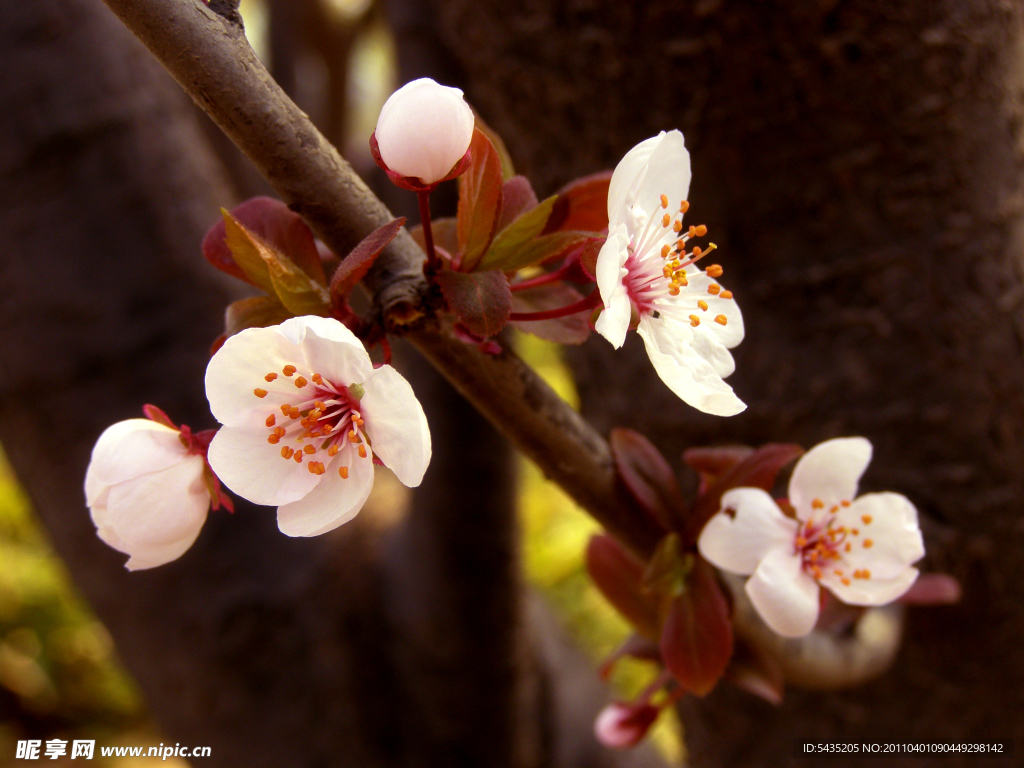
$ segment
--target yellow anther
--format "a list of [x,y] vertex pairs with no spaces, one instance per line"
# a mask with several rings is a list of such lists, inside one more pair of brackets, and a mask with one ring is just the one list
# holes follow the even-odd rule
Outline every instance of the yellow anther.
[[296,370],[297,370],[295,366],[290,364],[285,366],[282,370],[283,376],[290,377],[295,374]]
[[668,199],[667,195],[663,194],[660,197],[661,207],[666,210],[668,206]]
[[349,474],[349,470],[347,466],[343,466],[339,468],[339,474],[342,479],[348,479]]
[[675,296],[679,295],[680,291],[678,284],[674,283],[670,283],[669,290],[670,295]]
[[697,304],[699,308],[703,311],[707,311],[709,307],[708,306],[707,302],[703,300],[698,300]]
[[265,381],[270,382],[274,381],[278,376],[278,374],[273,372],[272,372],[265,375]]
[[714,319],[715,322],[723,326],[727,326],[727,318],[725,315],[719,314]]
[[300,376],[295,379],[295,387],[300,388],[304,387],[309,383],[304,377]]
[[696,327],[700,325],[700,320],[698,316],[690,314],[689,317],[690,323],[692,327]]
[[707,267],[705,271],[709,277],[718,278],[723,274],[723,269],[720,265],[712,264]]
[[276,422],[276,417],[274,414],[270,414],[265,421],[265,425],[268,427],[273,427]]
[[671,279],[673,270],[671,265],[667,265],[663,267],[663,274],[666,279]]
[[733,299],[733,293],[728,290],[724,290],[719,294],[721,299]]
[[688,280],[684,272],[680,272],[675,275],[675,281],[680,285],[684,287],[688,286]]
[[254,388],[254,395],[259,398],[264,398],[269,393],[265,390],[260,388]]
[[708,286],[707,292],[710,294],[717,295],[720,291],[722,287],[716,284],[712,284]]

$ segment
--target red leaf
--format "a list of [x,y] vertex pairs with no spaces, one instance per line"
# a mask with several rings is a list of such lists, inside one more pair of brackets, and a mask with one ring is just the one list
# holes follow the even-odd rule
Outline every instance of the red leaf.
[[733,637],[728,604],[717,582],[713,568],[701,558],[694,556],[692,568],[683,591],[672,600],[661,638],[662,659],[666,667],[683,687],[701,696],[711,691],[724,673],[732,654]]
[[623,428],[615,428],[610,433],[610,446],[618,474],[635,499],[666,531],[679,529],[684,518],[685,506],[680,487],[671,466],[654,445],[638,432]]
[[500,270],[494,270],[472,273],[467,273],[444,270],[438,274],[437,279],[443,295],[450,309],[472,333],[485,338],[497,334],[505,325],[511,312],[512,299],[507,278]]
[[145,404],[142,409],[147,419],[163,425],[178,431],[178,428],[164,411],[155,405],[149,404]]
[[523,176],[514,176],[504,183],[502,190],[502,208],[496,231],[501,231],[522,214],[536,207],[539,201],[528,179]]
[[608,224],[607,200],[612,171],[604,171],[570,182],[558,192],[558,198],[545,231],[550,232],[561,230],[579,230],[597,232],[607,229]]
[[[231,211],[232,216],[247,229],[255,234],[268,244],[285,255],[311,278],[322,284],[327,284],[319,254],[312,232],[300,216],[292,211],[283,202],[267,197],[257,197],[246,201]],[[209,229],[202,242],[202,250],[205,258],[218,269],[246,282],[253,283],[235,262],[226,243],[225,221],[221,219]]]
[[592,238],[586,242],[580,253],[579,260],[579,264],[584,273],[592,280],[596,280],[596,270],[597,258],[601,249],[605,241],[603,238]]
[[656,608],[644,589],[643,582],[645,565],[627,551],[611,536],[603,534],[591,537],[586,550],[586,561],[587,569],[596,586],[610,603],[645,637],[656,639],[659,633],[659,623]]
[[[547,320],[510,323],[515,327],[522,331],[556,343],[578,345],[587,339],[590,333],[590,328],[586,313],[578,313],[573,315]],[[579,301],[583,298],[580,293],[569,286],[561,283],[553,283],[523,290],[512,293],[512,311],[522,313],[546,311],[568,306]]]
[[700,486],[697,494],[705,493],[708,486],[721,475],[752,454],[754,449],[748,446],[723,446],[721,447],[700,447],[687,449],[683,454],[683,461],[696,471],[700,477]]
[[767,444],[755,450],[746,458],[728,470],[709,485],[705,492],[697,496],[687,518],[684,540],[684,546],[692,546],[706,523],[720,508],[722,495],[728,490],[738,487],[755,487],[770,491],[775,484],[776,478],[781,469],[804,453],[800,446],[792,444]]
[[495,233],[502,206],[502,176],[499,156],[492,143],[483,132],[476,128],[470,147],[471,159],[470,167],[459,178],[459,198],[457,214],[459,244],[462,255],[461,270],[471,271],[486,251]]
[[406,221],[403,216],[379,227],[368,235],[344,258],[332,277],[330,288],[331,296],[345,300],[355,286],[366,274],[382,251],[396,236]]

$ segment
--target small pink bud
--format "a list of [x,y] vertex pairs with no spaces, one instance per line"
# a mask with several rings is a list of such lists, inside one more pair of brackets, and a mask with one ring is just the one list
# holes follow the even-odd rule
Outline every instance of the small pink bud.
[[420,180],[423,185],[431,185],[445,178],[466,154],[472,141],[475,118],[460,89],[440,85],[431,79],[424,78],[410,82],[392,94],[381,110],[374,135],[380,157],[387,169],[401,177]]
[[642,740],[658,717],[660,709],[648,703],[632,704],[614,703],[605,707],[595,720],[594,733],[599,742],[608,748],[625,749],[634,746]]

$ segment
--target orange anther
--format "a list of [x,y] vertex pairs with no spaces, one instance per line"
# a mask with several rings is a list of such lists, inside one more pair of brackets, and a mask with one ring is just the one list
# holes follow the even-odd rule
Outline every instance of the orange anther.
[[859,535],[859,529],[855,528],[852,528],[851,531],[852,534],[856,536],[857,535]]
[[708,309],[708,305],[706,301],[702,300],[698,300],[697,304],[699,308],[703,311],[707,311]]
[[797,548],[802,548],[807,545],[807,540],[801,536],[797,536],[795,541]]
[[[839,577],[843,577],[843,571],[839,569],[835,569],[837,570],[834,570],[834,574]],[[855,577],[857,572],[854,573]]]
[[265,425],[268,427],[273,427],[276,422],[276,417],[274,414],[270,414],[265,421]]
[[312,378],[313,382],[319,385],[323,383],[323,381],[322,376],[318,373],[314,373],[311,378]]
[[661,252],[661,256],[663,259],[668,257],[671,250],[670,246],[666,244],[662,246]]
[[264,398],[269,393],[265,390],[260,388],[254,388],[254,395],[259,398]]
[[688,210],[689,209],[689,205],[688,201],[684,200],[682,200],[680,206],[680,212],[685,214]]
[[265,381],[270,382],[274,381],[278,376],[278,374],[273,372],[272,372],[265,375]]
[[316,450],[314,446],[309,444],[308,444],[303,447],[303,451],[308,454],[313,454]]
[[324,402],[320,401],[314,401],[314,408],[322,413],[322,412],[326,410],[326,406]]
[[308,382],[304,377],[300,376],[295,379],[295,385],[298,389],[306,386]]
[[339,468],[339,474],[342,479],[348,479],[349,474],[349,470],[347,466],[343,466]]
[[304,457],[303,451],[296,451],[293,457],[296,462],[297,463],[301,464]]
[[696,236],[702,237],[706,235],[708,230],[706,226],[702,224],[694,228]]
[[873,540],[869,539],[864,539],[863,544],[864,548],[871,548],[873,545]]
[[670,215],[666,214],[663,217],[662,223],[662,227],[663,227],[667,228],[670,224],[671,223],[671,219]]
[[[844,500],[840,502],[840,503],[842,507],[849,507],[851,504],[851,502],[847,500]],[[723,296],[724,298],[724,293]]]
[[668,206],[668,199],[667,195],[663,194],[660,197],[661,207],[666,210]]
[[845,545],[844,549],[846,552],[850,552],[851,550],[851,545],[848,541]]
[[825,507],[824,502],[820,499],[816,498],[812,500],[811,505],[813,509],[820,509]]
[[674,232],[678,233],[681,232],[682,228],[682,222],[680,221],[675,221],[672,226]]
[[841,582],[844,586],[850,586],[851,582],[849,578],[843,578],[842,577]]
[[869,524],[873,521],[871,520],[873,519],[871,515],[866,514],[861,516],[861,518],[865,525]]
[[712,284],[708,286],[707,292],[710,294],[716,295],[720,292],[721,288],[718,284]]
[[733,293],[728,290],[724,290],[726,291],[721,291],[720,296],[720,298],[725,299],[732,299],[733,297]]
[[716,264],[712,264],[707,267],[705,271],[709,277],[718,278],[723,274],[723,269],[720,265]]
[[332,444],[328,450],[328,455],[332,457],[336,455],[339,451],[339,446],[336,444]]
[[291,458],[294,452],[292,448],[288,446],[283,446],[281,450],[281,456],[286,459]]
[[290,364],[285,366],[282,370],[283,376],[290,377],[295,374],[296,370],[297,370],[295,366]]
[[358,451],[360,457],[362,458],[366,458],[367,454],[366,450],[365,445],[360,445]]
[[295,420],[299,419],[301,415],[300,411],[296,408],[291,408],[288,414],[290,419]]
[[670,295],[675,296],[679,295],[680,291],[679,285],[673,282],[669,287],[669,291]]
[[700,325],[700,320],[698,316],[690,314],[689,317],[690,323],[692,327],[696,327]]
[[714,319],[715,322],[723,326],[727,325],[727,318],[725,315],[719,314]]
[[267,439],[267,442],[271,444],[276,444],[280,441],[281,437],[275,434],[270,434]]
[[695,246],[692,251],[692,256],[695,260],[700,258],[703,253],[702,249],[698,246]]
[[871,574],[869,570],[867,569],[862,569],[862,578],[866,579],[870,579],[871,578]]

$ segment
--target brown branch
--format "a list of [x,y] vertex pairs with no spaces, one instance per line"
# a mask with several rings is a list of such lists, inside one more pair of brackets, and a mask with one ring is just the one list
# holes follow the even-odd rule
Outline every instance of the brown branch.
[[[331,145],[275,83],[248,44],[241,29],[230,24],[197,0],[105,0],[107,4],[254,164],[289,206],[301,214],[324,242],[337,253],[345,253],[373,230],[394,218]],[[607,442],[514,354],[486,355],[458,340],[444,323],[430,316],[424,300],[428,289],[422,273],[423,253],[405,230],[390,245],[366,280],[390,332],[407,333],[412,342],[491,422],[596,519],[639,553],[651,551],[660,531],[645,515],[637,513],[616,481]]]

